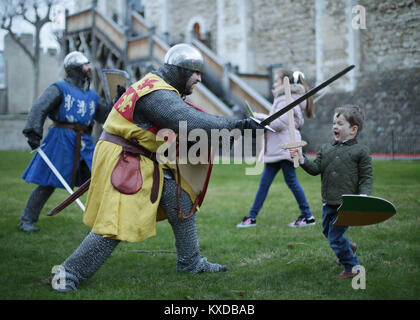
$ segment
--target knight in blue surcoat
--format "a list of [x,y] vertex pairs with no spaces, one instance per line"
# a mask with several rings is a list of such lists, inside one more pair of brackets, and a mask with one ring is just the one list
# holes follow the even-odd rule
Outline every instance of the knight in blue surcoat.
[[[92,89],[90,89],[91,67],[88,59],[81,52],[73,51],[64,58],[64,67],[66,74],[65,80],[52,83],[41,95],[31,107],[23,133],[32,149],[41,148],[71,188],[82,185],[90,176],[94,149],[95,145],[91,135],[94,122],[104,123],[113,105],[108,103]],[[38,221],[41,210],[56,188],[65,188],[39,154],[36,153],[21,177],[26,181],[37,185],[30,195],[26,205],[22,213],[18,227],[24,231],[40,231],[33,224]],[[53,124],[43,140],[43,128],[47,117],[52,120]]]

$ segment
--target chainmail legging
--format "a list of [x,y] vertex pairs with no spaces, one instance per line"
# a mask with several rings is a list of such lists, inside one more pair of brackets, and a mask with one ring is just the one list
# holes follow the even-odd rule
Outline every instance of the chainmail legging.
[[23,211],[20,219],[21,223],[31,223],[37,222],[41,211],[46,202],[52,194],[56,188],[49,186],[37,186],[32,192],[29,197],[26,205]]
[[[61,265],[64,269],[65,273],[65,285],[61,285],[58,281],[56,290],[62,292],[76,290],[79,283],[83,280],[92,277],[105,262],[111,254],[120,241],[118,240],[104,238],[100,235],[90,232],[71,256],[66,259]],[[63,277],[60,276],[60,268],[54,276],[59,279]]]
[[[177,261],[177,270],[192,273],[225,271],[226,267],[208,262],[206,258],[201,258],[196,229],[196,214],[187,219],[179,219],[176,210],[178,204],[177,199],[177,186],[174,180],[170,179],[165,179],[160,205],[165,212],[172,227],[174,234],[178,260]],[[55,289],[60,292],[74,291],[82,280],[92,277],[105,262],[111,254],[120,241],[118,240],[104,238],[100,235],[90,232],[73,254],[61,264],[65,272],[65,276],[59,274],[62,270],[58,269],[54,277],[57,280]],[[192,202],[187,193],[182,190],[180,205],[182,211],[187,215],[191,209]],[[65,284],[60,284],[60,278],[65,280]]]
[[[177,270],[191,273],[224,271],[225,267],[218,264],[214,264],[207,261],[207,259],[200,256],[200,251],[197,234],[196,223],[196,214],[194,213],[190,218],[184,219],[179,219],[176,209],[178,205],[177,200],[177,186],[175,181],[171,179],[165,179],[160,206],[164,211],[172,228],[175,238],[175,244],[177,252]],[[186,192],[182,190],[180,200],[180,208],[186,216],[188,215],[192,207],[192,201]]]

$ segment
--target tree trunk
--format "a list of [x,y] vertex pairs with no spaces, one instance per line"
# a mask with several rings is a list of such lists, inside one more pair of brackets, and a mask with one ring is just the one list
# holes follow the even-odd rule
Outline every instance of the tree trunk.
[[33,74],[33,90],[32,103],[33,103],[37,100],[39,93],[39,81],[40,77],[39,76],[40,70],[39,65],[39,61],[34,61],[33,66],[34,73]]
[[33,68],[34,72],[33,85],[33,100],[32,102],[34,103],[38,97],[39,93],[40,67],[40,32],[43,25],[38,23],[35,26],[35,43],[33,55]]

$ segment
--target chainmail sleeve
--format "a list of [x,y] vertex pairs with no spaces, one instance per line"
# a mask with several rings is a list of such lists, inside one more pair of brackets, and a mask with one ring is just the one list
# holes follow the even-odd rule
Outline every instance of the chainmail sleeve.
[[62,99],[62,95],[60,89],[55,85],[50,85],[36,101],[31,108],[27,121],[24,128],[22,132],[25,136],[34,135],[39,136],[37,137],[42,138],[43,134],[43,126],[45,121],[48,114],[53,118],[57,118],[59,109]]
[[108,115],[112,109],[112,105],[107,103],[105,99],[99,96],[97,108],[95,115],[95,120],[102,124],[104,123]]
[[236,128],[243,129],[243,121],[232,119],[226,117],[208,114],[197,110],[186,104],[176,92],[168,90],[158,90],[142,97],[137,101],[133,118],[136,123],[142,123],[149,122],[159,127],[170,129],[178,133],[179,131],[179,121],[187,121],[187,130],[188,132],[194,129],[203,129],[210,135],[212,129],[226,129],[231,130]]

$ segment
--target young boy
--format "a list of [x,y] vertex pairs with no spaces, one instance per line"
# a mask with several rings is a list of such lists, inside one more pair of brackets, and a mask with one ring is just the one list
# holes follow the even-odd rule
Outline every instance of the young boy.
[[[341,203],[341,195],[346,194],[356,194],[367,195],[372,191],[373,178],[371,158],[368,147],[358,143],[356,138],[363,128],[364,116],[363,110],[359,106],[346,105],[335,110],[332,129],[334,137],[333,144],[323,144],[314,161],[305,158],[301,164],[302,168],[311,175],[321,174],[321,184],[323,208],[322,213],[323,234],[327,237],[330,246],[338,258],[337,263],[344,265],[344,270],[336,277],[341,279],[354,277],[358,272],[352,272],[353,267],[360,265],[355,253],[357,245],[348,241],[344,234],[349,226],[334,226],[333,224],[337,217],[337,210]],[[296,156],[298,149],[289,150],[292,157]]]

